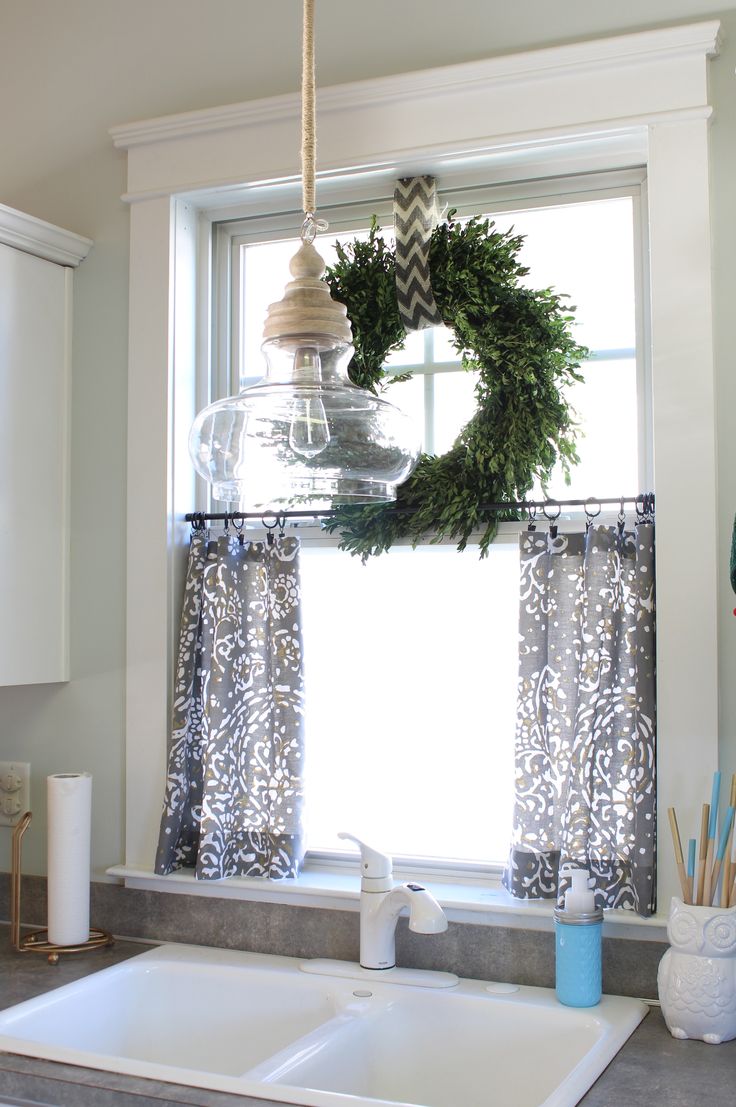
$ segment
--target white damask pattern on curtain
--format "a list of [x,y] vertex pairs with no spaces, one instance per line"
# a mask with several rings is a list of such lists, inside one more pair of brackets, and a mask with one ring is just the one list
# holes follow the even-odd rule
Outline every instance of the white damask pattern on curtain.
[[530,530],[521,534],[520,660],[516,734],[516,792],[512,847],[503,883],[516,898],[561,898],[567,884],[557,876],[564,864],[590,867],[599,906],[629,908],[648,916],[656,910],[655,635],[654,523],[645,521],[629,532],[622,527],[591,526],[583,533],[551,535]]
[[197,879],[213,880],[238,875],[284,878],[297,875],[303,852],[301,820],[303,789],[303,679],[298,540],[289,536],[272,542],[244,542],[230,533],[212,539],[207,531],[192,532],[176,672],[166,788],[155,870],[163,875],[183,866],[193,867]]

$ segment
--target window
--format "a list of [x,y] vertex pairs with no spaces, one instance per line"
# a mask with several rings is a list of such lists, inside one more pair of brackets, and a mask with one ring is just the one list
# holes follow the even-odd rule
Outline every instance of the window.
[[[718,547],[709,171],[709,59],[718,53],[719,23],[708,21],[562,46],[321,90],[320,183],[320,206],[365,200],[365,185],[416,172],[472,172],[482,163],[491,182],[521,182],[531,198],[555,177],[579,174],[582,182],[601,171],[645,166],[649,248],[642,299],[650,305],[650,324],[636,329],[652,359],[651,414],[657,499],[658,670],[658,791],[665,835],[667,806],[675,806],[681,825],[699,825],[698,797],[708,792],[718,760]],[[292,177],[299,112],[297,97],[277,99],[120,126],[112,132],[114,144],[127,152],[127,200],[131,205],[128,433],[126,752],[126,863],[108,871],[133,886],[260,899],[287,897],[317,905],[344,906],[355,894],[353,881],[333,896],[335,884],[319,873],[289,889],[249,883],[206,889],[189,880],[152,878],[163,786],[175,622],[189,531],[183,517],[198,501],[185,443],[195,411],[208,401],[208,386],[200,387],[197,369],[210,363],[212,289],[219,275],[210,271],[212,223],[253,213],[294,211],[298,206],[298,182]],[[459,900],[443,893],[449,917],[493,924],[528,925],[529,913],[478,882],[475,900],[466,885]],[[660,902],[678,891],[673,857],[664,850],[657,869]],[[681,542],[682,504],[698,504],[698,542]],[[627,918],[617,932],[640,937],[640,922]],[[665,936],[661,922],[651,922],[648,937]],[[698,758],[693,761],[693,734],[698,738]]]
[[[302,572],[307,700],[306,830],[309,851],[343,852],[336,833],[346,829],[398,855],[471,865],[503,862],[507,851],[511,824],[517,664],[518,558],[515,528],[507,525],[485,560],[471,547],[460,556],[452,543],[397,547],[364,565],[337,549],[337,541],[309,528],[302,531]],[[556,473],[545,493],[558,498],[633,495],[645,487],[648,431],[637,397],[647,370],[637,351],[637,241],[640,236],[640,173],[584,182],[554,180],[532,206],[524,195],[499,200],[496,189],[476,188],[445,196],[463,219],[477,213],[526,237],[519,260],[529,268],[526,284],[565,292],[576,309],[576,337],[592,351],[571,397],[584,433],[571,487]],[[260,218],[222,225],[219,238],[221,286],[231,303],[216,318],[232,320],[227,340],[215,343],[226,358],[217,375],[234,389],[256,381],[266,368],[259,348],[267,305],[281,296],[296,245],[297,214],[289,220]],[[476,374],[466,372],[445,327],[409,334],[404,349],[390,356],[387,369],[412,378],[388,385],[387,395],[422,427],[425,451],[445,452],[474,411]],[[334,243],[365,236],[370,203],[326,212],[332,228],[317,244],[328,265],[335,261]],[[386,237],[393,237],[384,198],[374,201]]]

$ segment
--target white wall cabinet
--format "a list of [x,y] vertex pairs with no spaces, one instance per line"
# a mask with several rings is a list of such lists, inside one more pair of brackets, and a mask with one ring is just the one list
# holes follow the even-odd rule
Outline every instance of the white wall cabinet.
[[91,249],[91,241],[0,205],[0,686],[57,682],[69,680],[69,590],[70,494],[69,479],[71,366],[72,272]]

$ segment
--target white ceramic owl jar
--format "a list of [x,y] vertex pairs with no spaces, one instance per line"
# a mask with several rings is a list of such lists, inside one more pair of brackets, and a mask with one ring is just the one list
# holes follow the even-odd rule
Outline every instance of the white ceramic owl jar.
[[671,948],[664,955],[658,968],[658,992],[665,1021],[673,1037],[697,1039],[713,1044],[736,1038],[736,908],[693,906],[673,897],[669,914],[667,931]]

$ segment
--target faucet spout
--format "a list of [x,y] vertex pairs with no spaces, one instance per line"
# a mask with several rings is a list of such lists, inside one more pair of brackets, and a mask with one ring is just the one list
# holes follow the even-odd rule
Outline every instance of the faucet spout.
[[383,904],[383,912],[394,919],[394,927],[402,908],[409,907],[409,927],[412,931],[425,934],[440,933],[446,930],[448,925],[446,916],[434,897],[421,885],[412,882],[394,887]]
[[360,962],[362,967],[373,969],[393,968],[396,964],[395,941],[395,931],[399,916],[406,907],[409,912],[409,928],[414,932],[426,934],[441,933],[447,929],[447,918],[436,900],[422,885],[408,883],[396,886],[389,892],[376,895],[364,894],[361,898],[361,913]]

